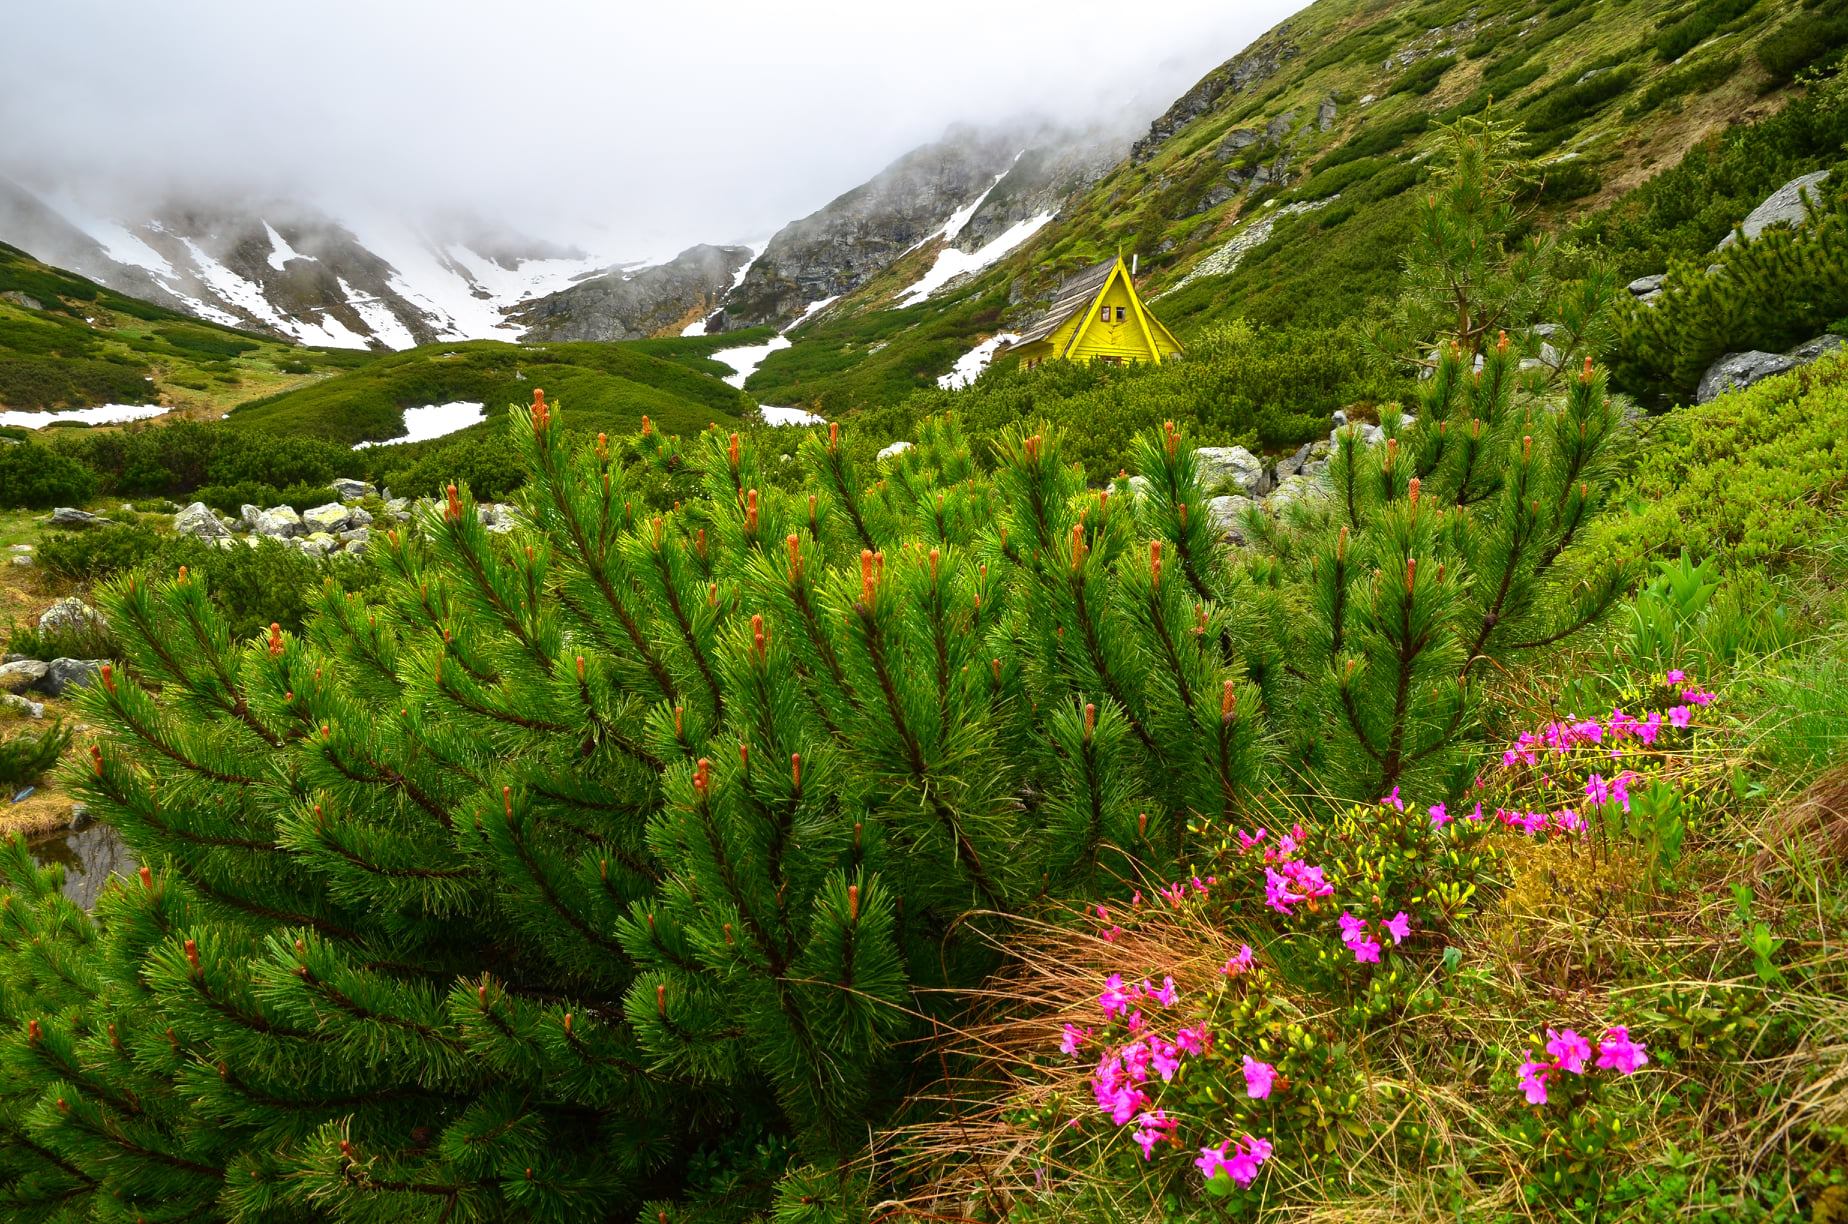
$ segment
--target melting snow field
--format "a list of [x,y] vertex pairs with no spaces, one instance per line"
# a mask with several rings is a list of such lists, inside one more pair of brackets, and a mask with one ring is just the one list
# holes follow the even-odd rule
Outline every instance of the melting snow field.
[[964,252],[953,247],[946,247],[938,253],[935,264],[922,278],[901,292],[897,306],[902,308],[918,304],[955,277],[987,267],[1027,240],[1054,217],[1052,212],[1046,212],[1019,222],[974,252]]
[[965,387],[975,381],[991,362],[997,349],[1002,345],[1019,341],[1020,335],[1012,333],[1002,333],[982,342],[958,359],[951,371],[937,379],[940,388],[953,390]]
[[0,411],[0,425],[24,427],[28,429],[39,429],[61,421],[77,421],[88,425],[121,423],[149,418],[168,412],[168,408],[158,405],[131,405],[108,404],[85,408],[44,412],[38,411],[10,410]]
[[410,407],[404,410],[404,421],[407,431],[407,435],[379,442],[363,441],[355,444],[354,450],[373,446],[424,441],[448,435],[485,420],[485,406],[478,402],[459,401],[450,403]]
[[709,355],[714,360],[731,367],[736,373],[724,378],[725,382],[736,388],[742,389],[746,380],[772,352],[791,347],[792,342],[784,335],[779,334],[763,344],[742,346],[715,351]]
[[766,424],[774,426],[806,426],[827,424],[825,419],[800,408],[759,405],[759,411]]

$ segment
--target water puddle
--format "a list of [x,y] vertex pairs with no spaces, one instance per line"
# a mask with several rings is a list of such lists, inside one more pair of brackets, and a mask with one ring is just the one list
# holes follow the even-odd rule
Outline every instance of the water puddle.
[[109,824],[93,823],[80,830],[63,830],[31,843],[31,852],[40,866],[63,865],[65,872],[62,893],[87,911],[92,909],[103,886],[112,875],[127,877],[135,872],[137,865],[118,832]]

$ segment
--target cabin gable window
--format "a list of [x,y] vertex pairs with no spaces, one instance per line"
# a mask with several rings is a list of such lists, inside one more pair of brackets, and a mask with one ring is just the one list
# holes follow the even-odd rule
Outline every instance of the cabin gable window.
[[1115,320],[1122,323],[1126,317],[1126,308],[1123,306],[1117,306],[1115,309]]
[[1102,306],[1100,309],[1100,322],[1104,322],[1108,323],[1110,320],[1111,312],[1109,306]]

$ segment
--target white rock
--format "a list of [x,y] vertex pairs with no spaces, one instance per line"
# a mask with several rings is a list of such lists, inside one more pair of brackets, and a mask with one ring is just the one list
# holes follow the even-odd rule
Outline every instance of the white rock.
[[1738,241],[1738,232],[1742,231],[1746,239],[1756,239],[1765,229],[1778,225],[1800,226],[1808,216],[1803,199],[1805,193],[1820,206],[1823,202],[1821,188],[1830,175],[1826,170],[1805,175],[1787,182],[1748,214],[1737,231],[1726,235],[1715,249],[1725,249]]
[[258,535],[279,538],[287,538],[303,533],[302,517],[291,507],[284,505],[261,511],[252,528]]
[[85,627],[91,625],[106,626],[108,620],[100,613],[77,597],[67,597],[56,602],[39,617],[37,624],[41,630],[50,630]]
[[1241,446],[1198,448],[1194,454],[1201,488],[1208,494],[1235,493],[1248,497],[1257,493],[1264,477],[1264,463],[1256,456]]

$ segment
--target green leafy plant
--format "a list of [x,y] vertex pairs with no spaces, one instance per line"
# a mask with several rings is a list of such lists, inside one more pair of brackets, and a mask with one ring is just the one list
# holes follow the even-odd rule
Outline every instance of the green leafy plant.
[[14,788],[35,783],[51,770],[70,744],[73,732],[60,721],[55,721],[39,731],[20,730],[0,741],[0,788],[10,793]]

